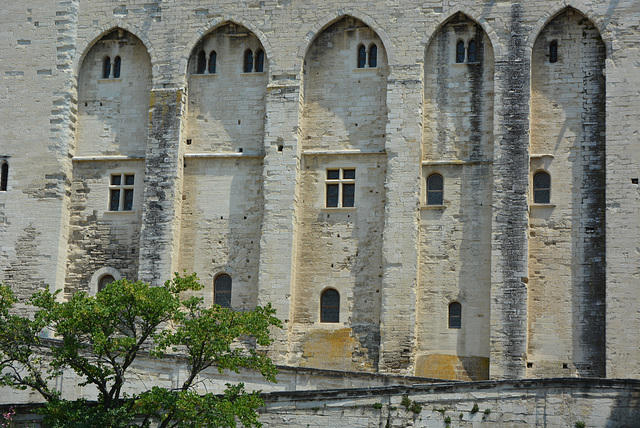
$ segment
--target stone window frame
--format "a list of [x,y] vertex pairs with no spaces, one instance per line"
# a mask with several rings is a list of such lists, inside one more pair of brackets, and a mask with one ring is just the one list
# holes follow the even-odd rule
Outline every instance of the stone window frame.
[[[112,213],[117,212],[134,212],[135,180],[135,172],[113,172],[109,174],[108,197],[108,202],[107,211]],[[113,209],[114,205],[114,196],[117,195],[117,209]],[[133,177],[130,183],[128,180],[129,177]],[[116,177],[120,179],[114,182]]]
[[[231,276],[226,272],[220,272],[214,277],[213,284],[213,304],[225,308],[232,308],[231,301],[232,303],[233,285],[233,281]],[[227,284],[221,284],[221,280],[228,278],[228,291],[226,290],[218,290],[218,287],[226,286]],[[223,294],[224,296],[228,295],[225,301],[223,301]]]
[[120,56],[118,55],[115,56],[113,61],[111,61],[111,55],[104,55],[102,62],[102,70],[101,79],[121,79],[122,60]]
[[[352,209],[356,207],[356,191],[357,169],[354,165],[347,167],[327,167],[325,170],[325,208],[334,209]],[[333,188],[337,190],[336,198],[334,203],[334,192]],[[337,179],[332,173],[338,171]],[[349,177],[345,177],[345,172],[348,172]],[[344,189],[351,189],[346,191]]]
[[[340,323],[340,293],[337,289],[332,287],[328,287],[323,290],[320,294],[320,323]],[[331,296],[334,292],[337,297],[337,304],[329,304],[334,302],[330,300]]]
[[462,304],[457,301],[452,301],[448,306],[448,329],[462,329]]
[[[547,205],[551,204],[551,197],[552,179],[551,175],[547,170],[543,169],[539,169],[534,172],[532,176],[532,183],[531,187],[532,203],[535,205]],[[548,180],[548,186],[541,186],[541,184],[547,184],[545,183],[540,183],[540,181],[537,182],[536,177],[544,177],[546,176]]]
[[[439,172],[430,172],[426,179],[426,192],[425,205],[429,207],[444,207],[444,197],[445,179],[443,174]],[[441,180],[441,189],[431,189],[430,182],[434,177],[439,177]],[[438,195],[438,199],[434,201],[434,198]],[[429,196],[433,195],[433,197]]]
[[1,161],[0,159],[0,192],[6,192],[8,188],[8,183],[9,165],[8,161],[6,159],[2,159]]
[[89,284],[89,296],[95,296],[99,290],[99,285],[101,279],[107,276],[112,276],[115,281],[122,279],[121,273],[116,269],[112,267],[107,266],[99,269],[94,272],[90,279]]
[[356,69],[360,70],[367,69],[378,69],[378,44],[374,41],[368,44],[368,46],[363,42],[358,43],[358,46],[356,52]]

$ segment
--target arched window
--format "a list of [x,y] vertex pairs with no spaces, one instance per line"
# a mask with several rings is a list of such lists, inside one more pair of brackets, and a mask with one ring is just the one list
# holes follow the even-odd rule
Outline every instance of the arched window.
[[217,276],[214,282],[214,304],[218,305],[225,308],[231,308],[231,300],[232,280],[230,276],[226,274],[222,274]]
[[443,205],[443,199],[444,181],[442,175],[436,173],[430,175],[427,179],[427,205]]
[[377,67],[377,45],[374,43],[370,45],[369,50],[369,60],[368,65],[371,69]]
[[215,74],[216,72],[217,58],[217,54],[215,50],[211,50],[209,57],[208,68],[208,73],[211,74]]
[[337,290],[333,289],[327,289],[322,293],[321,298],[321,313],[320,322],[328,322],[335,323],[339,322],[340,296]]
[[196,74],[204,74],[204,73],[206,69],[206,55],[204,51],[200,51],[198,54],[197,59],[197,65]]
[[120,78],[121,70],[121,58],[120,56],[116,56],[114,60],[114,64],[113,75],[114,78]]
[[255,64],[255,72],[263,72],[264,70],[264,61],[265,55],[263,50],[262,49],[258,49],[256,53]]
[[253,68],[253,54],[251,50],[252,49],[247,49],[244,54],[244,60],[243,71],[246,73],[252,72]]
[[471,40],[468,45],[467,62],[472,63],[477,62],[477,45],[475,41],[476,40]]
[[366,64],[366,49],[364,45],[359,45],[358,49],[358,53],[357,68],[364,68]]
[[456,49],[456,63],[464,63],[465,57],[465,47],[464,42],[461,40],[457,42]]
[[108,56],[104,58],[103,63],[103,71],[102,76],[105,80],[106,79],[110,77],[111,69],[111,60]]
[[556,63],[558,60],[558,42],[555,40],[549,43],[549,62],[552,63]]
[[102,291],[107,285],[115,281],[115,277],[109,274],[105,275],[101,276],[98,282],[98,292]]
[[462,313],[462,307],[460,303],[456,302],[452,302],[449,306],[449,311],[448,324],[449,328],[454,329],[461,329]]
[[8,172],[9,166],[7,162],[2,162],[2,164],[0,168],[0,191],[7,191],[8,179]]
[[533,202],[540,204],[546,204],[550,203],[550,197],[551,183],[550,174],[545,171],[539,171],[534,175],[533,180]]

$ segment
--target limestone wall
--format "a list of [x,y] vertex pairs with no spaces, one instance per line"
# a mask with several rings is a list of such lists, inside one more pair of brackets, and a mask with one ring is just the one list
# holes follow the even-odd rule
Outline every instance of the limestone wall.
[[[30,0],[0,5],[0,33],[6,42],[0,50],[0,161],[9,164],[7,190],[0,190],[0,277],[24,298],[46,283],[67,293],[90,289],[97,276],[109,271],[159,284],[179,269],[195,270],[206,284],[205,301],[211,301],[214,276],[225,271],[233,277],[232,303],[239,308],[272,302],[286,325],[270,352],[278,362],[320,367],[471,379],[555,376],[559,375],[640,377],[638,271],[640,226],[633,221],[640,207],[637,137],[639,130],[637,57],[639,8],[634,2],[556,1],[451,1],[403,2],[195,1],[161,2],[90,0]],[[355,206],[326,208],[328,169],[355,169]],[[134,173],[132,212],[109,212],[112,175]],[[329,327],[319,321],[321,292],[332,287],[340,292],[340,322]],[[550,204],[533,203],[532,175],[543,169],[551,174]],[[427,178],[435,172],[444,177],[443,205],[429,208]],[[265,51],[262,71],[242,72],[246,49]],[[216,50],[216,73],[198,71],[198,55]],[[461,328],[450,328],[447,310],[453,301],[462,304]],[[121,58],[121,76],[104,76],[104,57]],[[550,42],[558,40],[558,63],[548,62]],[[458,42],[463,42],[465,59],[457,61]],[[475,41],[476,59],[469,61],[470,41]],[[373,44],[377,51],[377,63],[369,63]],[[360,47],[364,47],[364,67],[359,67]]]

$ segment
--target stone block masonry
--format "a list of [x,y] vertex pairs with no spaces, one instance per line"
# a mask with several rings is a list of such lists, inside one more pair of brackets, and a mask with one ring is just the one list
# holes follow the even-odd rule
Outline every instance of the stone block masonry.
[[176,271],[196,272],[206,286],[200,295],[211,305],[216,301],[215,279],[226,274],[231,280],[231,307],[239,311],[272,302],[285,325],[268,351],[278,363],[300,367],[471,380],[558,377],[640,377],[640,291],[638,281],[640,225],[633,221],[639,210],[640,75],[637,64],[639,10],[635,3],[561,0],[478,2],[473,0],[376,2],[300,1],[247,2],[187,0],[149,4],[135,0],[28,0],[0,5],[0,80],[0,164],[7,165],[0,192],[0,278],[24,299],[46,284],[63,291],[61,299],[79,291],[94,292],[101,279],[123,277],[161,284]]

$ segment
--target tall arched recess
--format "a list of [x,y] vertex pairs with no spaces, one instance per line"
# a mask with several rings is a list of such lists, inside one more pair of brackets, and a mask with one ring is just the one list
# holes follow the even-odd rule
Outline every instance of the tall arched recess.
[[151,86],[151,66],[150,57],[142,41],[131,33],[121,29],[114,29],[106,34],[95,43],[86,54],[80,68],[78,80],[78,120],[75,156],[120,155],[141,157],[145,155],[148,128],[149,106],[149,97]]
[[98,271],[107,267],[114,269],[124,277],[134,279],[138,276],[138,252],[140,237],[146,145],[149,122],[149,104],[151,85],[151,61],[147,49],[140,39],[128,31],[117,28],[108,32],[95,42],[85,55],[79,68],[78,83],[78,109],[75,153],[73,159],[73,174],[71,190],[66,285],[65,290],[71,293],[80,290],[89,291],[92,276]]
[[244,310],[253,308],[257,305],[261,226],[264,206],[262,183],[263,146],[269,62],[259,38],[245,26],[227,20],[203,35],[193,48],[189,60],[185,144],[185,161],[180,242],[180,269],[198,273],[208,288],[204,293],[208,300],[214,295],[214,280],[222,271],[234,280],[230,304],[232,308]]
[[[297,245],[294,299],[293,331],[299,335],[291,341],[304,344],[299,360],[291,363],[309,367],[377,372],[380,334],[380,314],[382,275],[382,235],[384,219],[384,188],[387,160],[384,152],[387,115],[386,99],[388,68],[387,54],[381,39],[373,29],[359,19],[346,16],[326,27],[311,43],[304,59],[299,138],[302,151],[298,204]],[[321,292],[328,288],[336,290],[340,296],[339,319],[343,328],[337,331],[335,323],[322,322],[320,307]]]
[[550,176],[549,203],[537,203],[532,192],[530,210],[529,277],[528,375],[534,377],[563,376],[605,376],[605,80],[604,73],[606,49],[598,31],[590,20],[574,9],[568,8],[557,15],[542,29],[533,46],[531,64],[530,175],[545,170]]
[[[433,35],[425,53],[422,157],[422,207],[420,214],[419,280],[416,375],[440,378],[472,380],[488,379],[491,293],[491,225],[494,83],[494,56],[492,44],[482,26],[463,13],[457,13],[444,23]],[[460,328],[450,328],[448,321],[448,307],[452,301],[460,302],[462,310]],[[428,189],[429,177],[442,177],[442,186],[437,186],[438,198],[432,198],[433,186]]]

